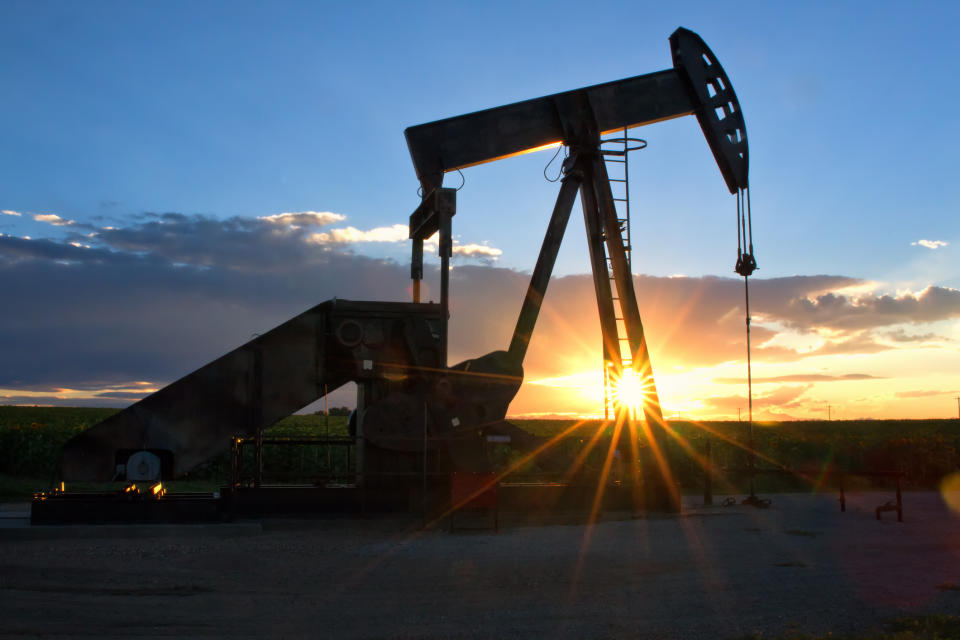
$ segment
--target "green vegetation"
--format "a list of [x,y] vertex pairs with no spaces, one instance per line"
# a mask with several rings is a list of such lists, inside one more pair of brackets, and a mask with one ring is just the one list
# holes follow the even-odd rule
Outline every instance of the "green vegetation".
[[[804,421],[755,424],[753,437],[758,469],[771,470],[786,467],[797,473],[771,473],[758,476],[759,487],[765,492],[809,490],[825,469],[849,470],[898,471],[904,473],[904,487],[935,488],[947,474],[960,470],[960,420],[859,420],[855,421]],[[702,486],[704,456],[710,443],[715,491],[743,492],[746,482],[743,472],[748,464],[749,431],[747,423],[728,421],[704,422],[674,421],[669,423],[673,436],[667,440],[666,455],[676,478],[686,490],[696,490]],[[537,435],[548,437],[561,433],[575,423],[571,420],[515,420],[517,425]],[[567,455],[573,455],[599,426],[600,421],[586,421],[582,427],[573,432],[559,445]],[[589,459],[594,464],[601,464],[613,428],[607,427],[605,435]],[[847,487],[878,485],[890,486],[889,479],[848,478]]]
[[[61,448],[66,441],[118,411],[112,408],[85,408],[0,406],[0,499],[26,499],[34,492],[48,488],[53,480]],[[347,417],[332,413],[329,417],[322,415],[290,416],[264,432],[266,437],[288,437],[321,436],[342,437],[347,435]],[[177,481],[173,490],[191,491],[215,489],[228,477],[230,468],[230,454],[223,454],[192,471],[188,477]],[[266,468],[284,470],[298,465],[306,467],[309,453],[317,463],[319,454],[309,447],[292,451],[288,448],[265,448],[264,464]],[[341,458],[329,460],[335,470],[346,466],[340,451]],[[245,459],[248,469],[252,464],[252,448],[246,447]]]
[[49,478],[63,444],[70,438],[115,413],[118,409],[0,406],[0,475]]
[[[756,425],[753,438],[760,455],[757,466],[770,470],[782,465],[805,475],[769,474],[758,477],[759,489],[765,492],[809,490],[822,470],[830,466],[843,470],[903,471],[905,488],[936,488],[943,477],[960,469],[960,420],[804,421]],[[102,409],[0,406],[0,497],[22,497],[47,486],[53,476],[61,447],[68,439],[114,413],[116,409]],[[676,437],[669,440],[665,451],[678,482],[689,492],[702,490],[704,473],[701,464],[709,441],[714,474],[714,491],[743,491],[748,433],[745,422],[673,422],[669,424]],[[264,448],[264,467],[282,480],[317,472],[333,474],[347,473],[350,465],[348,448],[316,445],[292,447],[274,445]],[[515,420],[517,425],[541,437],[553,437],[566,432],[552,450],[558,458],[572,461],[580,456],[602,423],[588,420],[573,430],[573,420]],[[264,437],[347,436],[347,415],[300,415],[288,417],[267,430]],[[229,477],[230,457],[226,453],[192,471],[185,481],[213,486]],[[614,430],[608,426],[585,459],[585,467],[593,470],[601,468]],[[505,465],[518,457],[502,446],[493,448],[496,460]],[[889,485],[888,480],[851,479],[848,486]],[[252,468],[252,447],[245,447],[245,468]],[[539,472],[536,462],[521,467],[522,472]]]

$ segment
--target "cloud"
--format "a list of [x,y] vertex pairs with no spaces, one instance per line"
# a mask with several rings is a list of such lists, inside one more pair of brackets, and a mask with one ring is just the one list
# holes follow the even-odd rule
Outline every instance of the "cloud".
[[[314,233],[307,237],[307,242],[318,245],[340,245],[370,243],[405,243],[409,238],[409,227],[401,224],[396,224],[391,226],[362,230],[352,226],[331,229],[330,231]],[[504,253],[500,249],[483,244],[472,243],[466,244],[459,244],[455,238],[452,250],[453,255],[468,258],[475,258],[486,264],[493,262]],[[438,234],[436,234],[425,240],[425,251],[436,253],[438,244]]]
[[261,216],[257,219],[263,220],[271,224],[299,228],[303,226],[326,226],[333,223],[345,220],[346,216],[336,213],[327,211],[323,212],[305,211],[306,212],[287,213],[283,213],[266,216]]
[[849,296],[830,292],[806,296],[798,296],[785,300],[781,294],[772,306],[761,301],[757,306],[757,313],[769,316],[800,330],[830,329],[848,332],[905,324],[928,323],[960,316],[960,290],[937,286],[929,286],[918,293],[906,292],[895,295],[875,292]]
[[124,263],[138,260],[137,256],[125,255],[117,255],[103,249],[89,249],[74,246],[68,242],[62,242],[44,239],[19,238],[7,235],[0,237],[0,264],[4,263],[11,264],[24,261],[33,262],[52,262],[63,263],[108,261],[114,263]]
[[883,336],[896,342],[908,343],[919,342],[929,342],[935,340],[942,340],[944,338],[933,333],[913,334],[907,334],[902,327],[885,333],[884,332]]
[[0,388],[0,404],[33,405],[86,406],[122,406],[137,400],[158,389],[157,385],[143,381],[124,382],[113,384],[108,382],[91,380],[86,383],[68,387],[52,386],[47,384],[35,385],[24,385],[15,389]]
[[[804,403],[801,398],[812,388],[812,384],[792,386],[782,386],[768,393],[754,393],[753,402],[755,410],[754,415],[755,419],[773,418],[782,419],[791,417],[784,411],[799,409]],[[745,418],[747,410],[747,399],[745,395],[706,398],[701,401],[704,407],[715,412],[728,415],[735,415],[739,409],[743,411]]]
[[95,396],[99,398],[112,399],[116,399],[128,401],[132,400],[135,401],[141,399],[147,395],[147,392],[126,391],[107,391],[95,393]]
[[954,391],[930,390],[916,390],[912,391],[895,392],[895,396],[899,398],[915,398],[937,396],[952,394],[958,393]]
[[[9,300],[16,300],[16,313],[0,314],[0,388],[54,397],[57,389],[96,389],[108,394],[100,400],[114,404],[149,391],[129,384],[134,379],[155,386],[172,381],[314,305],[333,297],[361,300],[404,301],[411,299],[408,264],[353,254],[350,243],[317,244],[313,239],[320,224],[334,224],[339,213],[302,212],[252,218],[217,219],[176,213],[146,214],[123,228],[100,228],[95,238],[72,231],[63,240],[0,237],[0,277]],[[821,275],[751,280],[755,362],[789,362],[827,353],[870,353],[912,342],[894,337],[882,344],[877,338],[901,335],[904,326],[960,316],[960,291],[933,286],[918,293],[883,294],[864,281],[848,277]],[[745,352],[742,279],[713,277],[658,277],[639,275],[634,281],[655,369],[668,372],[676,365],[693,368],[743,360]],[[508,347],[530,275],[487,264],[467,263],[451,272],[450,363]],[[527,380],[561,377],[599,367],[600,333],[592,277],[585,274],[554,278],[549,286],[525,363]],[[554,388],[526,384],[517,410],[584,411],[584,402],[575,388],[560,401]],[[800,353],[773,340],[784,330],[812,334],[823,345],[814,352]],[[785,385],[863,379],[865,374],[851,373],[826,376],[785,376],[759,380]],[[424,300],[439,299],[436,260],[428,261],[423,288]],[[463,243],[459,259],[497,257],[494,247]],[[781,412],[795,411],[785,391],[768,397]],[[370,231],[355,230],[358,238],[371,238]]]
[[939,240],[930,240],[922,239],[911,243],[911,246],[921,246],[933,250],[935,250],[941,247],[948,246],[949,244],[948,242]]
[[316,244],[346,244],[376,242],[403,242],[409,238],[409,229],[407,225],[396,224],[388,227],[378,227],[364,231],[352,226],[341,228],[332,229],[328,232],[314,233],[308,238],[309,242]]
[[121,402],[114,400],[112,402],[105,398],[79,398],[52,396],[33,396],[11,395],[0,395],[0,404],[7,405],[32,406],[52,406],[75,407],[119,407],[129,405],[129,399]]
[[158,390],[156,383],[145,381],[110,381],[88,378],[88,379],[66,387],[45,383],[35,384],[24,384],[17,387],[18,391],[44,395],[57,394],[63,394],[93,390],[106,391],[130,391],[135,390],[139,393],[146,394]]
[[[804,374],[764,377],[755,377],[751,380],[755,384],[792,382],[821,382],[842,381],[883,379],[884,378],[867,374],[853,373],[854,374],[837,375],[815,374]],[[720,384],[747,384],[746,378],[715,378],[712,382]]]
[[[0,261],[0,277],[4,278],[6,295],[17,301],[17,313],[0,315],[0,387],[18,388],[43,384],[76,387],[91,379],[112,384],[132,379],[168,382],[183,375],[317,303],[333,297],[395,301],[407,299],[408,271],[393,263],[358,256],[327,254],[270,269],[242,271],[228,267],[201,268],[180,266],[156,256],[83,249],[33,241],[46,251],[33,253],[31,259]],[[81,254],[67,264],[39,256],[59,254]],[[6,255],[6,245],[11,238],[0,238],[0,253]]]
[[16,211],[10,210],[0,210],[0,213],[11,216],[21,217],[23,215],[22,214]]
[[149,214],[138,224],[122,228],[106,227],[99,229],[95,239],[80,234],[69,239],[89,243],[95,240],[97,244],[114,252],[152,257],[175,264],[207,268],[227,269],[244,272],[268,270],[281,272],[290,264],[308,264],[318,258],[317,247],[307,242],[313,228],[322,223],[333,220],[340,214],[309,212],[301,212],[254,218],[235,217],[219,219],[198,215],[186,215],[177,213]]
[[484,244],[467,244],[465,245],[455,245],[452,250],[453,254],[471,257],[479,256],[484,257],[495,258],[502,255],[502,250],[497,248],[491,247]]
[[894,347],[884,344],[877,341],[866,332],[860,332],[849,337],[826,341],[823,345],[808,355],[858,354],[877,353],[890,350]]
[[74,221],[64,219],[55,214],[35,214],[33,217],[35,221],[48,223],[54,226],[70,226],[74,224]]

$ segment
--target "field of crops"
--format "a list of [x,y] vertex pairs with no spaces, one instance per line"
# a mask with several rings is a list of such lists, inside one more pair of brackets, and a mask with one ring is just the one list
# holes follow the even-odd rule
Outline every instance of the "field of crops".
[[[754,442],[759,455],[758,466],[766,468],[781,466],[807,471],[831,467],[844,470],[903,471],[907,487],[934,488],[945,475],[960,470],[960,420],[885,421],[868,420],[860,421],[802,421],[755,425]],[[108,409],[0,406],[0,497],[22,497],[47,486],[53,476],[61,447],[66,440],[117,411]],[[746,467],[747,423],[729,422],[672,422],[666,454],[676,479],[686,491],[698,491],[704,482],[703,459],[709,442],[716,490],[742,490],[744,478],[736,472]],[[587,468],[600,468],[608,449],[612,428],[597,421],[587,421],[572,430],[573,420],[516,420],[516,424],[536,435],[549,437],[568,432],[555,446],[559,456],[572,460],[583,456]],[[329,472],[346,472],[350,461],[315,447],[300,448],[278,447],[264,450],[264,468],[288,474],[322,468]],[[290,416],[267,431],[265,436],[346,436],[346,418],[342,416]],[[192,471],[189,480],[217,484],[226,480],[230,463],[226,454]],[[809,490],[810,482],[787,475],[761,476],[760,487],[764,491]],[[497,461],[504,465],[516,461],[517,455],[501,450]],[[538,472],[536,463],[525,465],[522,471]],[[591,442],[596,441],[589,454],[581,455]]]

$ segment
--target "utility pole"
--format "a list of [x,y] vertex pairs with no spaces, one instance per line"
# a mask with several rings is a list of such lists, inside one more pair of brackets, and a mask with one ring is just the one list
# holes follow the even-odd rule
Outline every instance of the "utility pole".
[[955,398],[958,402],[958,420],[960,420],[960,396],[959,396]]
[[828,421],[830,421],[832,420],[831,411],[831,405],[829,404],[827,405],[828,411]]

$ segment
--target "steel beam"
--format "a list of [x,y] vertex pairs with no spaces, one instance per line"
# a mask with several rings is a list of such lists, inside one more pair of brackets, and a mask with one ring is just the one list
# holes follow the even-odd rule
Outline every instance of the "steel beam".
[[405,134],[408,146],[417,175],[426,188],[439,185],[443,173],[532,151],[566,141],[565,132],[576,127],[578,123],[565,123],[556,106],[557,101],[568,100],[571,94],[584,93],[595,110],[596,123],[602,133],[692,114],[695,107],[681,78],[673,68],[653,73],[528,100],[407,128]]
[[592,174],[596,191],[598,211],[605,233],[607,253],[616,286],[631,355],[636,373],[643,382],[646,390],[643,409],[649,425],[662,425],[663,421],[659,398],[657,391],[633,282],[633,278],[623,244],[610,185],[603,160],[598,156],[594,161]]
[[576,162],[564,178],[541,248],[515,328],[509,349],[510,356],[518,363],[522,363],[526,353],[552,273],[577,193],[583,178],[582,171]]
[[556,105],[581,92],[593,107],[599,132],[606,133],[687,115],[696,115],[720,170],[731,193],[748,186],[748,163],[746,130],[738,100],[727,75],[714,54],[697,34],[680,27],[669,37],[674,68],[515,103],[411,127],[404,132],[416,172],[425,193],[440,186],[446,172],[529,152],[560,143],[572,143],[567,133],[578,128],[580,122],[567,120]]

